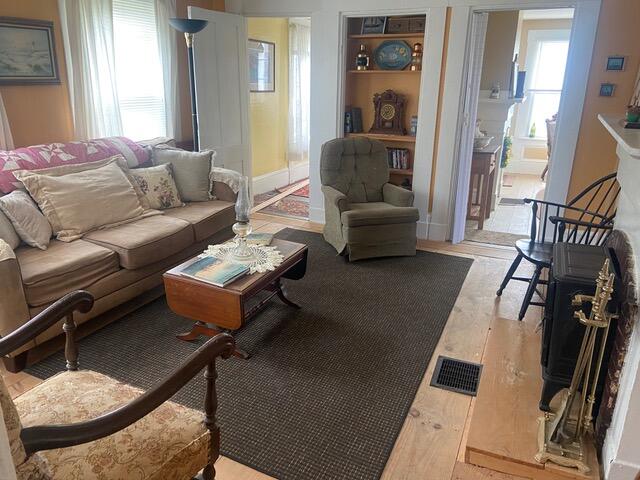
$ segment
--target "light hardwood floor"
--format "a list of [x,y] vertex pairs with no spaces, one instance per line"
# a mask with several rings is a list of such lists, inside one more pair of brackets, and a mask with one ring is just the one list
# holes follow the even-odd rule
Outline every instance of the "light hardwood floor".
[[[513,249],[470,243],[455,245],[443,242],[419,241],[419,249],[445,254],[472,257],[474,261],[444,330],[382,476],[383,480],[464,480],[483,479],[512,480],[516,478],[464,464],[464,451],[466,434],[473,409],[473,398],[429,386],[437,356],[444,355],[476,362],[482,361],[491,320],[498,317],[516,320],[526,284],[512,281],[500,299],[495,296],[495,292],[514,256]],[[289,227],[321,233],[322,226],[311,222],[256,213],[252,221],[255,231],[274,232]],[[223,456],[216,465],[219,480],[264,480],[272,478]],[[11,374],[1,370],[11,394],[18,395],[36,385],[39,380],[25,373]],[[541,320],[540,307],[530,307],[524,321],[536,324]]]

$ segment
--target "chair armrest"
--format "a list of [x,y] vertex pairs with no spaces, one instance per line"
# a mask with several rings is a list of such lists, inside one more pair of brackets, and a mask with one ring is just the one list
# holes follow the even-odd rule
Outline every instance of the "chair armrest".
[[579,227],[599,229],[609,230],[613,230],[613,225],[611,222],[607,223],[596,223],[564,217],[556,216],[550,216],[549,220],[552,224],[565,225],[574,225]]
[[12,332],[0,339],[0,355],[6,355],[16,350],[45,331],[47,329],[62,319],[76,311],[83,313],[89,312],[93,306],[94,301],[93,296],[88,292],[79,290],[69,293]]
[[534,204],[545,205],[553,207],[558,207],[567,210],[574,211],[579,213],[599,218],[603,220],[608,220],[607,217],[599,213],[593,212],[576,207],[566,204],[561,204],[553,202],[538,199],[524,198],[523,202],[527,204],[532,203]]
[[36,451],[67,447],[89,442],[105,437],[123,429],[139,420],[168,400],[206,366],[207,390],[205,400],[205,423],[210,430],[216,430],[215,421],[215,412],[217,405],[215,387],[215,359],[219,356],[226,359],[234,353],[235,343],[232,336],[223,333],[215,336],[186,358],[183,364],[177,368],[164,380],[131,402],[117,409],[90,420],[68,425],[56,425],[27,427],[22,430],[21,439],[28,455]]
[[[7,243],[0,239],[0,336],[4,337],[29,321],[30,317],[29,308],[26,300],[20,268],[13,249]],[[9,354],[12,350],[6,352],[0,353],[2,355]]]
[[414,193],[411,191],[406,189],[390,183],[383,184],[383,198],[384,202],[388,203],[395,206],[402,207],[412,207],[414,199]]
[[338,209],[340,213],[349,210],[349,202],[347,196],[333,187],[324,184],[321,188],[326,200],[332,205],[333,205]]

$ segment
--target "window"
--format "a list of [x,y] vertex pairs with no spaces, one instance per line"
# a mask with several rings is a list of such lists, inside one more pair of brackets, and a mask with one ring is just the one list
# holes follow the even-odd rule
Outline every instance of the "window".
[[155,5],[154,0],[113,0],[113,27],[114,33],[116,81],[124,135],[135,140],[147,139],[167,135],[167,122],[165,108],[163,73],[157,34]]
[[524,122],[520,122],[519,135],[523,137],[530,136],[534,129],[536,138],[546,138],[545,120],[550,118],[558,112],[565,71],[569,45],[569,30],[552,30],[546,31],[538,30],[529,32],[527,52],[526,67],[528,74],[526,93],[527,100],[523,117]]

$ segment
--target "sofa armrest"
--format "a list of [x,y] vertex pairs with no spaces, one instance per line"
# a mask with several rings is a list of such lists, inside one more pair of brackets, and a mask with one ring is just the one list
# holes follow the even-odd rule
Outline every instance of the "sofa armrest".
[[[0,239],[0,336],[3,337],[17,329],[30,320],[29,310],[26,299],[19,265],[14,252],[7,243]],[[33,346],[33,342],[29,342],[31,344],[23,346],[21,350],[24,350]]]
[[414,192],[390,183],[383,184],[383,198],[384,202],[399,207],[412,207],[414,200]]
[[212,193],[217,199],[225,201],[234,202],[236,201],[240,186],[240,180],[242,176],[240,173],[232,170],[219,167],[212,167],[210,172],[211,190]]
[[237,199],[237,193],[234,193],[232,189],[226,183],[214,181],[213,186],[212,192],[216,199],[219,200],[235,203]]
[[336,189],[332,187],[324,184],[321,188],[322,191],[328,204],[332,205],[336,207],[340,213],[349,210],[349,203],[346,195]]

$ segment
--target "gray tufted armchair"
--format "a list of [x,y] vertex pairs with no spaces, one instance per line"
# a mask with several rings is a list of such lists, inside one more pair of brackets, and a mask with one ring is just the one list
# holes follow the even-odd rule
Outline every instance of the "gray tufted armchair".
[[341,254],[347,252],[351,261],[374,257],[416,255],[416,223],[419,217],[418,209],[413,207],[414,193],[390,183],[386,148],[381,142],[362,137],[333,139],[322,146],[320,163],[322,190],[324,195],[325,215],[324,238]]

